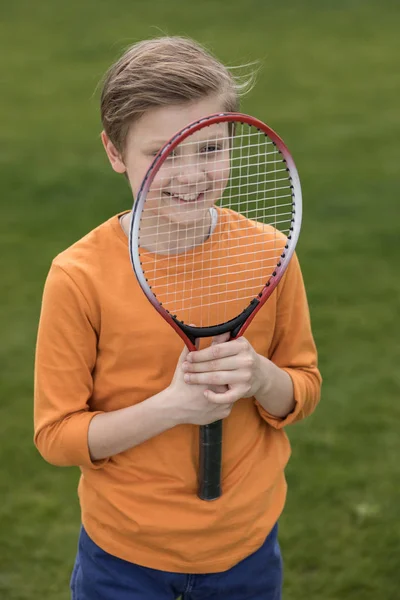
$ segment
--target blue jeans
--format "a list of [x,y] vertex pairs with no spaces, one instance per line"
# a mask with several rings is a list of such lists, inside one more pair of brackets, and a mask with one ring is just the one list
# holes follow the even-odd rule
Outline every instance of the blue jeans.
[[115,557],[102,550],[90,539],[83,527],[80,534],[77,556],[71,579],[72,600],[175,600],[181,596],[183,600],[281,600],[282,574],[282,561],[277,536],[276,524],[262,546],[254,553],[227,571],[208,574],[185,574],[161,571],[137,565]]

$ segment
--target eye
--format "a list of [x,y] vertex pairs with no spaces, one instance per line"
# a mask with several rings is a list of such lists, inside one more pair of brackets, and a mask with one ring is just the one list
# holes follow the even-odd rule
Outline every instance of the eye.
[[216,152],[222,150],[222,146],[221,144],[213,143],[210,142],[201,148],[200,153],[207,154]]

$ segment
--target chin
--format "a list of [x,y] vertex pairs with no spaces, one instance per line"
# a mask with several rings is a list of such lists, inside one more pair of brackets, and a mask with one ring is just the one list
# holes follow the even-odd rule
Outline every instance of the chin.
[[163,217],[174,223],[188,226],[196,224],[203,225],[205,220],[208,215],[208,207],[207,209],[188,211],[173,211],[169,210],[161,213]]

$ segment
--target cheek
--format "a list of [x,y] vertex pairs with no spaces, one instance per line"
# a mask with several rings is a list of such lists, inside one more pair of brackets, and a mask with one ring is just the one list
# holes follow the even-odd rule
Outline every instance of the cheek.
[[137,160],[138,161],[131,160],[127,165],[127,173],[130,184],[134,198],[137,198],[142,182],[151,163],[151,161]]
[[220,165],[219,164],[219,168],[208,171],[207,175],[209,179],[214,183],[214,187],[218,189],[224,189],[226,186],[230,176],[230,166],[229,161],[227,161]]
[[157,191],[161,190],[167,186],[171,179],[171,175],[168,168],[165,167],[167,166],[162,166],[156,175],[152,183],[151,187],[152,191]]

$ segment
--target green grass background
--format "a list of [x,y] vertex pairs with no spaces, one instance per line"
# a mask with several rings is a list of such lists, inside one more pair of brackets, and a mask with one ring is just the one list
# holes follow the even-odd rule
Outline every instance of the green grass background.
[[286,567],[284,600],[395,600],[400,598],[400,440],[400,347],[397,327],[400,295],[399,258],[400,68],[400,4],[386,0],[315,0],[276,2],[265,0],[186,0],[118,0],[17,0],[0,4],[0,161],[1,167],[0,264],[1,268],[0,323],[0,598],[7,600],[66,600],[78,529],[79,513],[75,490],[78,477],[77,469],[58,469],[45,464],[32,445],[32,382],[34,347],[43,282],[53,256],[109,216],[131,205],[127,184],[110,170],[99,141],[98,82],[107,67],[129,43],[161,33],[189,35],[204,43],[231,66],[258,59],[263,63],[256,89],[244,101],[242,109],[266,121],[284,137],[293,153],[302,179],[305,210],[299,253],[306,281],[324,384],[322,401],[316,413],[306,421],[289,428],[294,453],[288,469],[289,497],[279,528]]

